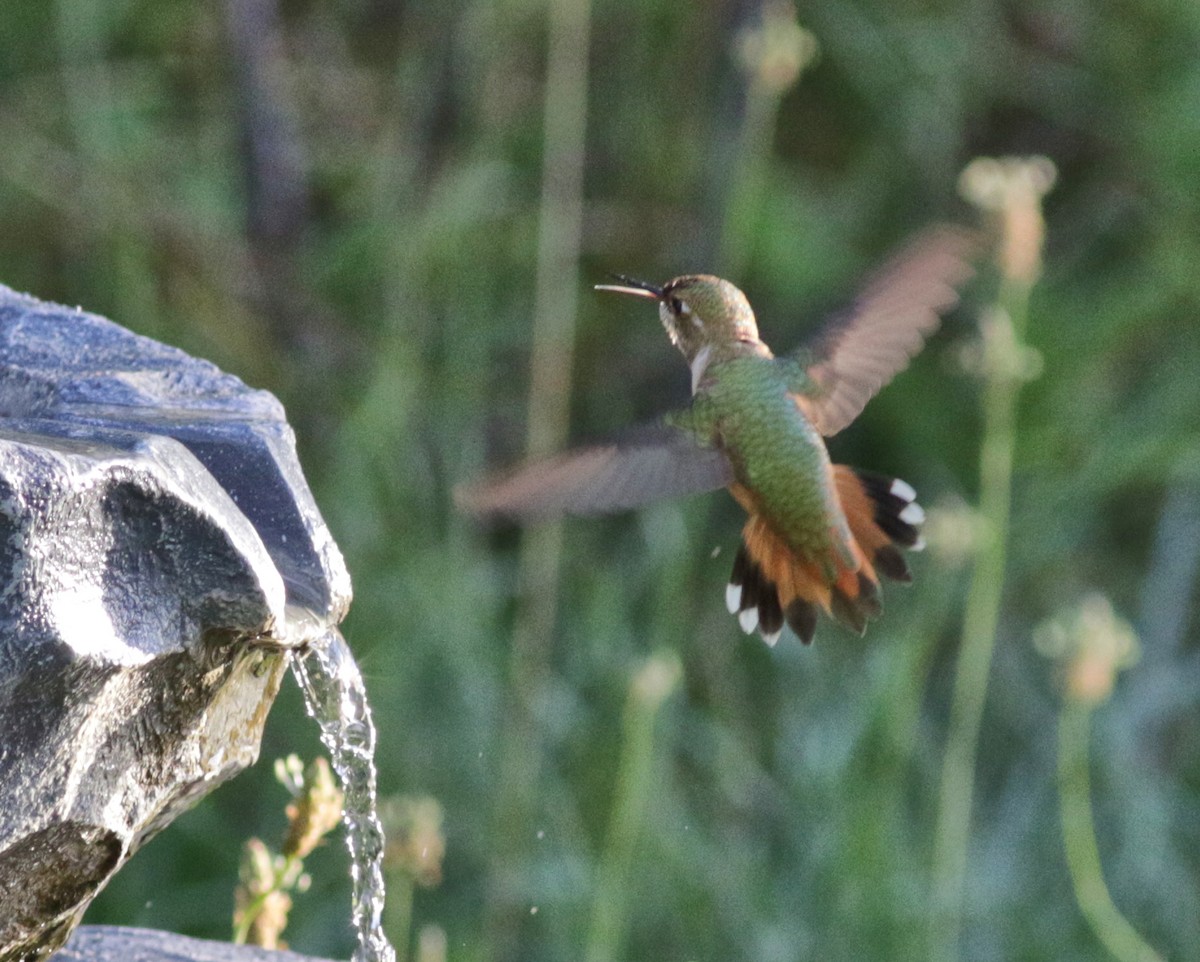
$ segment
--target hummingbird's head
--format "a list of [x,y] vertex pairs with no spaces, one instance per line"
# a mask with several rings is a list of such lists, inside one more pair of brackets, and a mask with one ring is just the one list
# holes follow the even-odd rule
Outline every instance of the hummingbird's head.
[[623,283],[616,285],[597,285],[595,289],[621,292],[657,301],[661,320],[671,340],[680,350],[691,365],[703,351],[745,344],[759,351],[760,343],[754,313],[745,295],[731,283],[712,275],[684,275],[671,280],[661,287],[622,276],[616,278]]

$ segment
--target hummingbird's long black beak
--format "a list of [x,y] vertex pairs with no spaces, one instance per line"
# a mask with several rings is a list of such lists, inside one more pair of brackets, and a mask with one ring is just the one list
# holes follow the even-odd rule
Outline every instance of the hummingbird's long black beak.
[[617,285],[605,284],[595,285],[595,290],[616,292],[659,301],[663,296],[663,287],[618,274],[611,274],[613,278],[621,282]]

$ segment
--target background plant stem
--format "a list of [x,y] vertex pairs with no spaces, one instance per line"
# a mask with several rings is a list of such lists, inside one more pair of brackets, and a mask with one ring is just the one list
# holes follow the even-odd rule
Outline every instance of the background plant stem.
[[[542,456],[562,447],[567,437],[579,280],[579,258],[583,208],[583,174],[586,121],[590,0],[550,0],[548,65],[545,80],[543,170],[528,407],[528,457]],[[498,811],[501,837],[492,866],[488,923],[495,958],[506,958],[512,950],[517,920],[505,880],[529,839],[538,782],[541,736],[534,708],[546,682],[556,612],[562,537],[561,524],[554,523],[528,529],[523,535],[518,565],[518,606],[509,665],[511,703],[501,757]]]
[[1002,282],[995,307],[984,316],[982,326],[984,384],[979,506],[982,534],[968,592],[939,792],[938,816],[934,842],[930,958],[943,962],[957,959],[961,932],[978,740],[987,693],[1003,591],[1010,517],[1013,462],[1016,439],[1015,414],[1021,380],[1016,371],[1027,320],[1030,282],[1006,277]]
[[636,846],[647,804],[653,790],[654,728],[659,710],[678,682],[682,668],[675,654],[658,654],[648,660],[632,680],[624,711],[622,727],[622,750],[608,831],[598,870],[585,962],[610,962],[620,957],[620,949],[628,923],[628,911],[631,898],[631,878]]
[[412,918],[415,883],[412,875],[405,871],[390,871],[387,876],[387,900],[384,913],[385,930],[396,951],[396,962],[406,962],[410,957],[410,947],[412,939]]
[[1162,957],[1142,939],[1113,903],[1104,880],[1091,809],[1089,763],[1089,743],[1091,706],[1068,698],[1064,702],[1059,719],[1058,784],[1065,854],[1079,908],[1098,939],[1118,962],[1161,962]]

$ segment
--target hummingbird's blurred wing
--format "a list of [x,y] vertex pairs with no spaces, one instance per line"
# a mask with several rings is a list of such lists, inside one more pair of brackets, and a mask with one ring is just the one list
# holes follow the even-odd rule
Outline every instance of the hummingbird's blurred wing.
[[716,448],[702,445],[691,432],[663,424],[636,430],[616,441],[577,449],[546,459],[527,464],[507,473],[455,489],[455,500],[460,509],[474,514],[503,516],[524,521],[549,519],[563,514],[594,515],[621,511],[661,499],[710,491],[730,484],[734,472],[726,456]]
[[939,224],[916,235],[882,266],[848,309],[834,316],[816,337],[795,355],[806,370],[808,383],[801,392],[801,407],[823,435],[831,436],[853,422],[873,395],[891,380],[923,346],[925,338],[937,328],[940,315],[958,303],[957,287],[974,274],[970,261],[979,246],[979,236],[966,228]]

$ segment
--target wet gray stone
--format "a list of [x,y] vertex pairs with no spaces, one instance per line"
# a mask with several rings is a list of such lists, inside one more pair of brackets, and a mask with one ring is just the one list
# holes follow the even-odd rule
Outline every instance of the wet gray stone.
[[100,926],[83,926],[75,931],[67,945],[55,957],[55,962],[312,962],[313,957],[287,951],[269,950],[250,946],[196,939],[159,932],[131,928]]
[[289,647],[340,621],[350,600],[349,577],[300,471],[280,403],[201,360],[128,332],[98,316],[26,298],[0,286],[0,961],[40,957],[63,942],[98,889],[140,845],[204,794],[254,761],[268,709],[278,689]]

